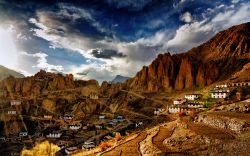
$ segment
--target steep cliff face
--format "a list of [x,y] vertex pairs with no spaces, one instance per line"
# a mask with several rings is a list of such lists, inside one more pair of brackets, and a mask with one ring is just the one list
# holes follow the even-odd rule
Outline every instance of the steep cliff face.
[[151,65],[147,66],[149,67],[144,66],[141,71],[137,73],[136,77],[133,78],[128,80],[127,82],[129,85],[129,87],[131,87],[136,90],[141,90],[139,89],[152,91],[169,89],[174,88],[174,78],[176,74],[175,71],[175,66],[174,61],[172,57],[169,53],[165,54],[162,54],[158,55],[157,59],[153,61]]
[[168,91],[174,89],[179,90],[186,89],[198,86],[205,86],[219,80],[224,80],[230,78],[231,75],[242,69],[244,65],[250,62],[250,23],[246,23],[241,25],[235,26],[228,29],[219,33],[209,41],[203,44],[198,47],[192,49],[185,53],[181,54],[170,55],[169,53],[164,54],[160,54],[148,67],[144,66],[141,71],[138,72],[135,77],[128,80],[126,84],[130,89],[135,90],[146,91],[150,92],[163,91]]

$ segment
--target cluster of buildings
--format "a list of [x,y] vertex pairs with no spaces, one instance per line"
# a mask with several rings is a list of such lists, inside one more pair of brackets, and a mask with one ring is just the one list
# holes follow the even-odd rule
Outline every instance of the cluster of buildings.
[[[88,150],[92,149],[96,147],[96,145],[93,141],[89,140],[88,140],[83,143],[81,148],[83,149],[81,150]],[[81,149],[76,146],[74,146],[72,147],[65,148],[65,150],[64,150],[66,154],[72,154],[80,150]]]
[[7,114],[11,116],[13,115],[17,115],[17,109],[20,105],[21,107],[21,101],[19,100],[13,100],[10,102],[10,106],[7,110]]
[[188,94],[184,96],[184,98],[174,100],[172,106],[168,108],[168,112],[171,113],[186,113],[184,114],[189,115],[193,112],[195,112],[204,107],[203,103],[200,101],[198,100],[203,96],[200,94]]
[[[189,114],[192,112],[196,112],[203,109],[204,107],[204,102],[201,101],[201,99],[203,95],[201,94],[188,94],[184,96],[184,98],[173,100],[173,104],[172,106],[168,108],[168,112],[171,113],[184,113]],[[209,94],[210,98],[215,99],[224,99],[228,98],[231,92],[232,88],[234,89],[236,87],[250,86],[250,82],[239,82],[237,83],[233,83],[223,84],[217,85],[212,88],[209,90]],[[240,94],[238,91],[236,94],[236,98],[239,99],[240,99]],[[155,114],[159,113],[157,112],[159,111],[155,111]]]
[[220,85],[216,85],[215,87],[210,90],[211,98],[218,99],[226,99],[224,98],[228,97],[229,93],[230,93],[229,86],[226,84],[222,84]]
[[29,139],[28,136],[28,132],[26,131],[22,131],[20,132],[16,135],[11,135],[13,136],[7,137],[1,136],[0,138],[0,142],[13,142],[20,141],[24,141],[28,139]]
[[230,89],[233,88],[237,87],[235,88],[241,87],[250,86],[250,82],[233,82],[235,83],[230,83],[217,85],[213,88],[210,90],[211,98],[218,99],[224,99],[228,97],[231,91]]

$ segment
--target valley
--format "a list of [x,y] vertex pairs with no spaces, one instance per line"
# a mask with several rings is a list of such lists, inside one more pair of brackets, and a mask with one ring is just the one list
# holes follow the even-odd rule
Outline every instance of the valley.
[[184,53],[171,55],[170,53],[160,54],[149,66],[145,66],[132,78],[122,78],[122,82],[111,82],[103,81],[101,85],[95,80],[78,80],[71,74],[54,73],[41,70],[33,76],[21,78],[10,76],[0,81],[0,153],[4,155],[14,155],[33,156],[42,151],[43,155],[92,155],[115,156],[122,155],[126,156],[155,155],[245,155],[249,154],[250,122],[250,81],[249,77],[250,47],[250,23],[245,23],[228,29],[219,33],[207,42]]

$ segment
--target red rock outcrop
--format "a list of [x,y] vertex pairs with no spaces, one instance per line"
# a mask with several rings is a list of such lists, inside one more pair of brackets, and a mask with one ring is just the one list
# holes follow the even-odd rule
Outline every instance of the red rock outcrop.
[[250,62],[250,23],[247,23],[236,26],[234,26],[226,30],[219,33],[209,41],[197,47],[192,49],[185,53],[172,55],[168,53],[164,54],[159,54],[157,58],[147,67],[145,66],[137,73],[135,77],[130,79],[126,81],[126,86],[130,89],[135,90],[152,92],[163,91],[168,91],[174,89],[179,90],[186,89],[198,86],[203,86],[208,85],[216,81],[228,79],[233,74],[242,69],[244,65]]

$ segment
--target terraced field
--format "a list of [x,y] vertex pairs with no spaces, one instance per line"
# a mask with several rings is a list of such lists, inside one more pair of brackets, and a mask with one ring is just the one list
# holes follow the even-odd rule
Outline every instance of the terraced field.
[[163,145],[163,141],[167,138],[171,137],[172,133],[173,133],[174,129],[170,128],[172,129],[164,127],[160,127],[159,129],[159,133],[158,131],[157,135],[154,136],[152,140],[154,145],[159,149],[164,152],[170,152],[170,150]]
[[212,138],[219,139],[233,139],[236,137],[232,134],[233,133],[225,130],[224,130],[210,127],[203,124],[198,124],[190,122],[188,124],[189,129],[190,129],[196,133],[196,134],[200,135],[204,135]]
[[145,139],[147,135],[146,132],[143,132],[139,134],[136,138],[122,144],[116,147],[110,151],[109,151],[105,153],[101,155],[103,156],[141,156],[141,153],[139,151],[139,143]]

